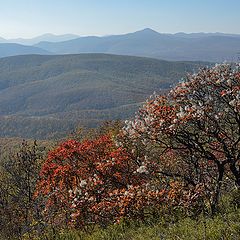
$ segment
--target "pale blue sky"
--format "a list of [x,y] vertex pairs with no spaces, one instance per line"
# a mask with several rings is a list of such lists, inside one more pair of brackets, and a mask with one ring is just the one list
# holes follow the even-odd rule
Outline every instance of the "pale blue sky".
[[160,32],[166,33],[187,32],[217,32],[236,33],[240,34],[240,0],[0,0],[0,36],[5,38],[24,37],[31,37],[49,32],[57,34],[72,33],[83,35],[97,35],[118,34],[136,31],[148,27]]

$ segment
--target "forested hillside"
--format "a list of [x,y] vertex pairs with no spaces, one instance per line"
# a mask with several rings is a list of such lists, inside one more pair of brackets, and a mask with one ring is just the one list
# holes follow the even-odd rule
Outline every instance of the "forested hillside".
[[144,100],[155,91],[165,91],[185,76],[187,72],[192,72],[200,67],[208,65],[207,63],[199,62],[171,62],[139,57],[122,56],[99,54],[82,54],[78,55],[42,56],[38,55],[18,56],[0,59],[0,136],[15,136],[31,138],[45,138],[61,136],[72,131],[78,126],[82,126],[93,127],[105,120],[120,119],[125,119],[131,117]]

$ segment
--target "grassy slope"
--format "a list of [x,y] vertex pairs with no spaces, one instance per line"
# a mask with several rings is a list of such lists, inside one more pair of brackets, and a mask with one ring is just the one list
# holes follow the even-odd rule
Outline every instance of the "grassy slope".
[[212,218],[208,216],[200,216],[195,219],[180,217],[177,221],[170,218],[174,216],[169,216],[157,221],[143,224],[135,222],[112,225],[105,229],[96,229],[93,233],[88,233],[76,230],[60,231],[54,239],[50,231],[48,235],[49,239],[64,240],[136,240],[157,240],[161,239],[168,240],[201,240],[205,239],[210,240],[217,240],[221,239],[225,240],[236,239],[240,239],[240,209],[230,207],[227,207]]

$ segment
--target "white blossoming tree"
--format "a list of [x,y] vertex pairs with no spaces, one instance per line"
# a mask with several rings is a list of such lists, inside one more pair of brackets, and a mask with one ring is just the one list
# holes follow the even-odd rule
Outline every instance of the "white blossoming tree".
[[[237,186],[240,187],[240,170],[239,166],[240,156],[240,65],[221,64],[214,67],[200,70],[197,74],[189,75],[186,80],[174,87],[167,96],[154,95],[145,104],[136,116],[134,120],[126,122],[123,132],[124,137],[131,140],[133,147],[141,144],[145,151],[148,151],[148,159],[159,163],[159,171],[162,175],[180,178],[188,184],[194,186],[203,186],[213,211],[217,205],[223,180],[227,177],[234,180]],[[156,145],[159,151],[156,154]]]

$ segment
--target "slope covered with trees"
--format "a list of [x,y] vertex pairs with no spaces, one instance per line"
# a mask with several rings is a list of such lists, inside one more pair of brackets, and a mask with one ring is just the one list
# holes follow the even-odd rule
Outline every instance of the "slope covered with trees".
[[208,63],[194,62],[170,62],[138,57],[122,56],[98,54],[84,54],[80,55],[42,56],[35,55],[23,56],[18,56],[0,59],[0,128],[1,136],[14,136],[43,138],[56,136],[56,131],[65,133],[71,131],[78,125],[96,126],[100,122],[104,120],[119,119],[124,119],[130,117],[137,109],[144,99],[155,91],[164,91],[177,82],[188,72],[191,72]]

